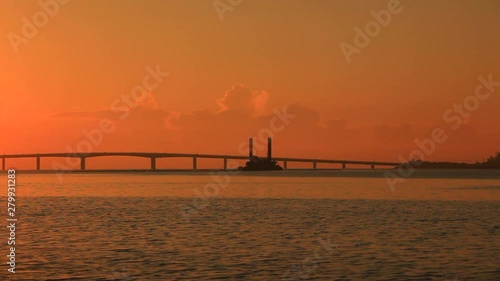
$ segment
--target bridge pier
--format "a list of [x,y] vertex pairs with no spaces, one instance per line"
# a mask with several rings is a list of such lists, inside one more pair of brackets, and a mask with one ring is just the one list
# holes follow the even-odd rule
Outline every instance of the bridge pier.
[[[223,170],[233,169],[232,163],[227,160],[247,160],[245,156],[238,155],[218,154],[167,153],[135,152],[99,152],[77,153],[37,153],[28,154],[0,154],[1,165],[1,170],[7,170],[6,160],[12,158],[27,158],[31,159],[35,158],[36,162],[36,170],[42,171],[41,162],[42,157],[70,157],[72,162],[80,160],[80,171],[86,171],[86,158],[93,157],[119,156],[149,158],[151,171],[157,170],[157,159],[168,157],[176,157],[186,159],[192,158],[192,170],[197,171],[197,157],[223,160]],[[386,166],[391,166],[395,167],[401,165],[401,163],[389,162],[379,162],[372,159],[364,161],[359,160],[335,159],[299,158],[285,158],[276,158],[276,161],[280,162],[284,170],[288,170],[288,162],[304,163],[307,167],[308,163],[312,164],[310,170],[325,169],[322,163],[335,164],[337,168],[347,169],[347,165],[359,166],[366,167],[363,169],[377,169],[377,166],[384,168]],[[72,170],[78,171],[78,168],[73,167]],[[317,167],[319,163],[321,167]],[[145,169],[147,170],[147,165]]]
[[156,170],[156,159],[155,157],[151,157],[151,170]]
[[81,162],[81,170],[85,170],[86,169],[85,166],[85,162],[86,158],[84,157],[82,157],[80,158]]

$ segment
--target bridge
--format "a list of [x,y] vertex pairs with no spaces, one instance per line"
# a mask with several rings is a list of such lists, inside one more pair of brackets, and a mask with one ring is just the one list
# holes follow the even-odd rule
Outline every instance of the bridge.
[[[2,162],[2,170],[6,171],[6,159],[31,158],[36,159],[36,170],[41,170],[41,158],[76,158],[80,159],[80,170],[86,170],[86,162],[87,158],[106,157],[117,157],[115,156],[150,158],[150,170],[157,170],[156,165],[156,160],[163,158],[192,158],[192,169],[197,171],[197,159],[205,158],[206,159],[221,159],[223,162],[224,171],[228,169],[228,160],[248,160],[248,156],[234,155],[199,154],[173,153],[161,153],[139,152],[93,152],[89,153],[47,153],[25,154],[10,154],[0,155]],[[286,169],[289,162],[304,163],[312,163],[312,169],[317,169],[317,165],[320,163],[333,164],[342,164],[342,169],[346,169],[347,165],[365,165],[375,169],[376,166],[395,167],[401,164],[396,162],[357,161],[355,160],[341,160],[319,159],[301,158],[273,157],[273,160],[283,163],[283,168]]]

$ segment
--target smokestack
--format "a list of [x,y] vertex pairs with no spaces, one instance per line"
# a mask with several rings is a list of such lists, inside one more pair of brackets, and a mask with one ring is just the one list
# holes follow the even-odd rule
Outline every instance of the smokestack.
[[253,139],[251,138],[249,138],[249,157],[250,159],[253,155]]
[[271,138],[268,138],[268,159],[271,160],[272,156],[272,142]]

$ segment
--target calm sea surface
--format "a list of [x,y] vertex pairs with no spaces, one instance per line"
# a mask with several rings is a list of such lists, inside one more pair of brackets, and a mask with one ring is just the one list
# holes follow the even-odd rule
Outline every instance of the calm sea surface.
[[[60,181],[54,174],[17,173],[16,274],[7,273],[8,233],[6,229],[0,247],[4,261],[0,280],[500,280],[500,171],[419,171],[410,178],[397,183],[392,191],[381,171],[287,171],[287,172],[228,175],[210,175],[206,172],[188,173],[111,173],[63,174]],[[6,217],[6,197],[1,197],[5,211],[0,212]]]

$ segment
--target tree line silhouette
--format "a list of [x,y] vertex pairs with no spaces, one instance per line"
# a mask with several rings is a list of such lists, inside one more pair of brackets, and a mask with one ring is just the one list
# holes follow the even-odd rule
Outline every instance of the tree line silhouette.
[[489,157],[481,162],[470,163],[456,162],[432,162],[428,161],[414,160],[410,161],[410,164],[414,167],[418,168],[431,169],[500,169],[500,152],[497,152],[496,154]]

